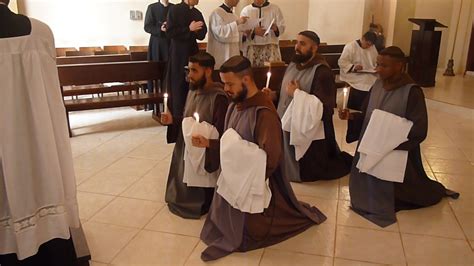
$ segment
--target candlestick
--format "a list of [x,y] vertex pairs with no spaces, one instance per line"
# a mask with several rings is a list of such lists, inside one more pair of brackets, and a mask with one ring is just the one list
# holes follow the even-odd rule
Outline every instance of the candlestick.
[[266,88],[270,88],[269,87],[271,76],[272,75],[270,71],[267,72],[267,73]]
[[348,89],[346,86],[343,90],[343,110],[346,109],[347,109],[347,103]]
[[168,113],[168,104],[167,106],[168,102],[168,95],[166,92],[164,95],[164,113]]
[[197,123],[199,123],[199,115],[196,111],[194,114],[194,117]]

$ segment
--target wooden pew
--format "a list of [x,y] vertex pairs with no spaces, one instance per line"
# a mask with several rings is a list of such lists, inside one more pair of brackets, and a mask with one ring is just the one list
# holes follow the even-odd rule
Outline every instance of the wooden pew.
[[108,46],[104,46],[103,49],[104,51],[109,52],[115,52],[117,54],[121,54],[126,53],[128,52],[127,47],[126,47],[123,45],[110,45]]
[[74,47],[63,47],[61,48],[56,48],[56,56],[59,57],[66,56],[66,51],[76,51],[78,50]]
[[87,56],[92,55],[95,53],[92,51],[65,51],[65,55],[66,57],[73,56]]
[[148,50],[148,46],[129,46],[129,51],[132,52],[147,52]]
[[56,61],[57,61],[57,65],[74,64],[84,64],[97,63],[116,62],[139,61],[146,61],[147,52],[131,52],[130,54],[108,55],[97,55],[66,57],[58,57]]
[[[165,75],[165,63],[157,62],[116,62],[114,63],[82,64],[70,65],[58,65],[58,71],[61,88],[63,96],[65,92],[63,88],[65,86],[100,84],[104,83],[117,82],[131,83],[136,82],[152,80],[154,82],[155,88],[159,88],[158,83]],[[111,96],[106,96],[98,98],[64,100],[70,133],[72,137],[72,132],[69,123],[69,112],[87,110],[108,108],[152,104],[158,104],[162,102],[162,98],[161,91],[157,91],[150,93],[140,93],[127,95]],[[108,92],[107,88],[97,88],[91,93],[101,93]]]

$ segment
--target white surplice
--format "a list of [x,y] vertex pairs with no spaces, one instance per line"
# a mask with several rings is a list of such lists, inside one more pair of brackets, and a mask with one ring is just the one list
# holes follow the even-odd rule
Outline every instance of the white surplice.
[[183,182],[187,184],[190,187],[215,187],[217,182],[218,175],[218,171],[209,174],[204,168],[205,162],[205,148],[195,147],[192,144],[192,136],[198,134],[208,139],[219,139],[219,134],[216,128],[205,121],[198,123],[191,117],[185,117],[182,122],[182,129],[185,146],[184,162],[185,160],[184,169]]
[[241,36],[237,22],[238,18],[235,14],[226,12],[223,8],[219,7],[211,13],[209,20],[209,32],[208,37],[207,52],[214,56],[216,62],[215,67],[218,68],[229,58],[240,54]]
[[0,79],[2,83],[0,91],[0,248],[0,254],[16,253],[17,257],[21,260],[36,254],[40,245],[55,238],[70,239],[70,228],[78,228],[80,225],[76,195],[76,186],[72,155],[64,106],[59,83],[53,34],[47,25],[31,18],[32,30],[31,35],[0,39]]
[[302,90],[297,89],[294,94],[294,97],[287,109],[281,120],[282,122],[282,129],[287,132],[290,132],[290,144],[295,147],[295,158],[297,162],[302,158],[314,140],[320,140],[325,139],[324,126],[324,122],[322,121],[323,109],[323,104],[316,96],[309,94]]
[[271,191],[268,183],[265,179],[267,154],[255,144],[242,139],[240,135],[235,130],[231,128],[224,133],[221,139],[220,153],[221,171],[217,184],[217,193],[223,197],[231,206],[243,212],[252,213],[262,213],[269,205],[271,198]]
[[375,109],[370,118],[369,123],[363,136],[358,149],[360,157],[356,167],[362,172],[367,173],[380,179],[393,182],[403,183],[408,156],[408,151],[398,150],[393,150],[408,139],[407,137],[414,123],[406,119],[382,110]]
[[249,38],[247,38],[248,45],[261,45],[274,44],[279,45],[279,37],[285,32],[286,28],[286,24],[281,10],[276,4],[270,3],[269,5],[261,8],[261,14],[260,12],[260,8],[254,7],[253,5],[249,5],[243,8],[241,12],[241,17],[248,17],[254,19],[262,19],[260,24],[263,29],[266,30],[271,26],[271,22],[274,21],[274,24],[278,27],[279,33],[278,37],[274,32],[270,30],[269,34],[265,36],[257,36],[252,40]]
[[[370,89],[377,79],[377,75],[375,73],[376,61],[378,53],[374,45],[366,49],[363,49],[356,40],[345,45],[342,54],[338,61],[338,64],[340,68],[340,80],[346,82],[352,87],[362,91],[369,91]],[[359,73],[352,71],[355,65],[362,65],[364,72],[374,72],[372,73]]]

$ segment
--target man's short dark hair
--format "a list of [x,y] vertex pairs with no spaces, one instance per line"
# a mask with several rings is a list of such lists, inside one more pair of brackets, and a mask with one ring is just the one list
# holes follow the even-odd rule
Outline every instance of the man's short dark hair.
[[314,31],[306,30],[307,31],[303,31],[299,33],[298,34],[306,37],[310,39],[319,46],[320,44],[320,39],[318,35]]
[[253,78],[252,68],[251,67],[251,63],[249,59],[243,56],[237,55],[239,56],[234,56],[230,58],[225,62],[222,65],[220,69],[220,73],[234,73],[242,77],[246,75],[251,76],[249,77]]
[[399,47],[395,46],[391,46],[382,50],[379,54],[383,56],[388,56],[401,62],[405,63],[407,62],[407,58],[404,52]]
[[370,31],[369,31],[367,32],[363,35],[363,37],[364,39],[369,42],[373,44],[375,44],[377,40],[377,36],[374,32]]
[[198,63],[200,66],[209,68],[214,69],[215,64],[215,60],[213,56],[210,54],[206,52],[202,52],[202,51],[194,55],[189,58],[189,62],[194,63]]

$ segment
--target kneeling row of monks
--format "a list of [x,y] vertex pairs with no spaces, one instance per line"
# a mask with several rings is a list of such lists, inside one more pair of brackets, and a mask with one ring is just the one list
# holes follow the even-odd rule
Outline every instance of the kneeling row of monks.
[[377,71],[379,78],[372,87],[359,113],[339,108],[339,118],[348,121],[347,142],[359,141],[355,157],[341,151],[337,145],[332,119],[336,105],[336,90],[333,73],[324,58],[318,52],[319,36],[310,30],[298,33],[294,61],[288,66],[279,92],[257,88],[253,78],[250,60],[241,56],[235,56],[226,61],[219,70],[222,83],[213,81],[214,57],[206,52],[190,57],[188,66],[190,87],[182,118],[165,111],[161,117],[162,123],[168,126],[168,142],[175,142],[166,190],[166,201],[171,212],[184,218],[197,219],[208,213],[201,234],[201,240],[208,245],[200,257],[205,261],[214,260],[235,252],[243,252],[269,246],[283,241],[325,221],[325,215],[315,207],[297,200],[289,181],[300,182],[335,179],[350,174],[351,209],[383,228],[396,222],[395,211],[413,209],[434,205],[447,195],[456,199],[459,195],[426,176],[421,159],[420,144],[427,136],[427,112],[423,92],[405,72],[405,54],[397,47],[387,47],[377,58]]

